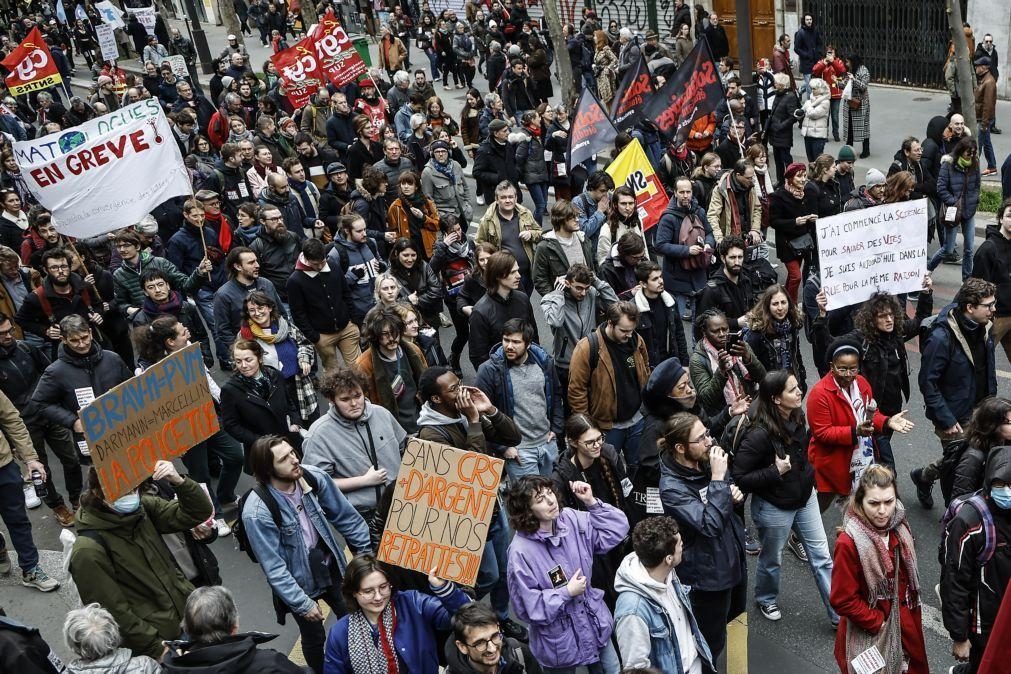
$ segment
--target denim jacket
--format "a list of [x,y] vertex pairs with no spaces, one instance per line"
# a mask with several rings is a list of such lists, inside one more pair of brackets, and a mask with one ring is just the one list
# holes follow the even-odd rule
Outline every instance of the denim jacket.
[[[313,599],[327,589],[317,585],[313,578],[297,514],[280,492],[272,487],[267,486],[278,505],[281,516],[281,528],[276,526],[267,506],[254,491],[249,494],[241,516],[250,544],[274,593],[297,615],[303,615],[313,608]],[[311,472],[319,488],[314,492],[303,479],[303,507],[323,542],[325,542],[343,575],[345,567],[343,546],[339,546],[328,522],[339,532],[353,552],[371,551],[368,526],[325,472],[303,464],[303,470]]]

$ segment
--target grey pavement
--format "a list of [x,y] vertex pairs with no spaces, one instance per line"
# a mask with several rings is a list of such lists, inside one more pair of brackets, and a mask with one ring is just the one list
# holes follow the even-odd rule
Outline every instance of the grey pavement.
[[[837,671],[832,654],[835,635],[828,622],[810,571],[785,551],[780,602],[783,619],[775,624],[764,619],[752,606],[749,617],[750,671],[759,674],[786,674]],[[916,426],[909,435],[896,437],[893,444],[898,467],[900,496],[905,496],[908,515],[916,539],[923,596],[925,632],[931,671],[942,672],[955,663],[950,655],[950,643],[939,622],[939,603],[931,589],[938,579],[937,559],[939,506],[928,513],[917,504],[908,471],[933,459],[940,449],[923,412],[923,402],[914,381],[920,363],[915,342],[910,344],[910,366],[914,377],[912,399],[907,407]],[[922,138],[929,117],[946,112],[947,97],[944,93],[879,86],[871,86],[871,158],[857,161],[858,179],[870,166],[885,171],[904,137],[911,134]],[[292,619],[283,627],[275,623],[269,592],[260,569],[235,548],[232,537],[216,541],[211,548],[219,558],[224,583],[236,593],[243,629],[254,629],[281,634],[270,646],[287,653],[298,635]],[[65,592],[43,596],[10,580],[0,580],[0,603],[9,613],[40,628],[43,635],[60,655],[66,655],[61,636],[62,617],[73,598]],[[59,526],[44,506],[30,512],[38,547],[45,551],[60,551]],[[961,282],[959,268],[942,264],[935,272],[935,312],[950,301]],[[993,137],[999,165],[1011,150],[1011,103],[1000,101],[998,117],[1009,133]],[[463,106],[464,90],[445,90],[439,84],[435,89],[455,118]],[[1011,366],[1002,352],[998,352],[999,395],[1011,395]],[[224,27],[206,26],[213,53],[225,45]],[[824,518],[831,545],[842,516],[835,510]],[[255,38],[248,46],[254,65],[261,64],[268,54]],[[48,571],[58,576],[59,552],[43,552],[44,563]],[[808,365],[810,386],[817,380],[810,349],[805,342],[804,360]],[[794,157],[803,159],[803,144],[798,132],[794,148]],[[473,370],[464,358],[465,379],[473,379]],[[415,63],[420,67],[424,57],[412,50]],[[835,154],[840,144],[829,142],[827,151]],[[239,489],[248,488],[250,479],[244,475]],[[540,319],[540,335],[551,335]],[[451,338],[453,329],[443,329],[443,339]],[[752,578],[755,560],[749,559]],[[487,86],[479,74],[478,84]],[[477,218],[484,208],[476,207]]]

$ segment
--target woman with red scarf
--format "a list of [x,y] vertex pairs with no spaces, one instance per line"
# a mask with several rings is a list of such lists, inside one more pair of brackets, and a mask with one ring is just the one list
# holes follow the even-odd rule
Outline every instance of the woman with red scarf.
[[516,146],[516,163],[520,179],[527,187],[535,204],[534,219],[540,224],[547,208],[547,193],[551,177],[548,165],[545,160],[544,131],[540,114],[535,110],[525,112],[522,117],[522,128],[523,138]]
[[439,674],[439,651],[444,647],[437,639],[435,630],[450,630],[453,614],[472,600],[453,584],[434,577],[434,568],[428,577],[430,595],[415,590],[399,591],[393,586],[391,570],[371,554],[361,554],[349,563],[344,574],[342,594],[349,613],[337,621],[329,631],[325,648],[324,674],[370,674],[374,672],[409,672],[413,674]]
[[[883,674],[928,674],[929,670],[922,627],[919,584],[915,546],[902,503],[898,500],[894,474],[890,468],[878,464],[868,467],[860,479],[843,520],[843,530],[836,540],[830,598],[831,605],[841,618],[836,637],[835,656],[841,673],[848,674],[851,662],[870,648],[877,648],[884,662]],[[896,596],[899,606],[893,606]]]

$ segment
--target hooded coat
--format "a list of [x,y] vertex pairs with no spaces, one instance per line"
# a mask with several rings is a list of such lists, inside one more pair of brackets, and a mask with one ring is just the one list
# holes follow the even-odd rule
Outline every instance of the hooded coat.
[[196,644],[184,642],[176,642],[170,645],[179,647],[179,652],[172,650],[166,656],[162,665],[161,674],[304,674],[305,669],[292,663],[284,654],[272,649],[261,649],[257,646],[275,639],[277,635],[258,632],[248,632],[231,635],[213,644]]

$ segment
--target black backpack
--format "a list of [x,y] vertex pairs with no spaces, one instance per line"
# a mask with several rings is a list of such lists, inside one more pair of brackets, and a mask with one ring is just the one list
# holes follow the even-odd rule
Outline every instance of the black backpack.
[[[276,527],[281,528],[281,515],[277,501],[271,494],[267,486],[257,483],[242,495],[238,503],[238,517],[232,528],[234,539],[239,550],[245,552],[252,562],[259,563],[249,542],[242,517],[247,500],[251,493],[256,493],[267,507]],[[314,492],[318,489],[318,482],[310,471],[303,469],[303,477]]]

